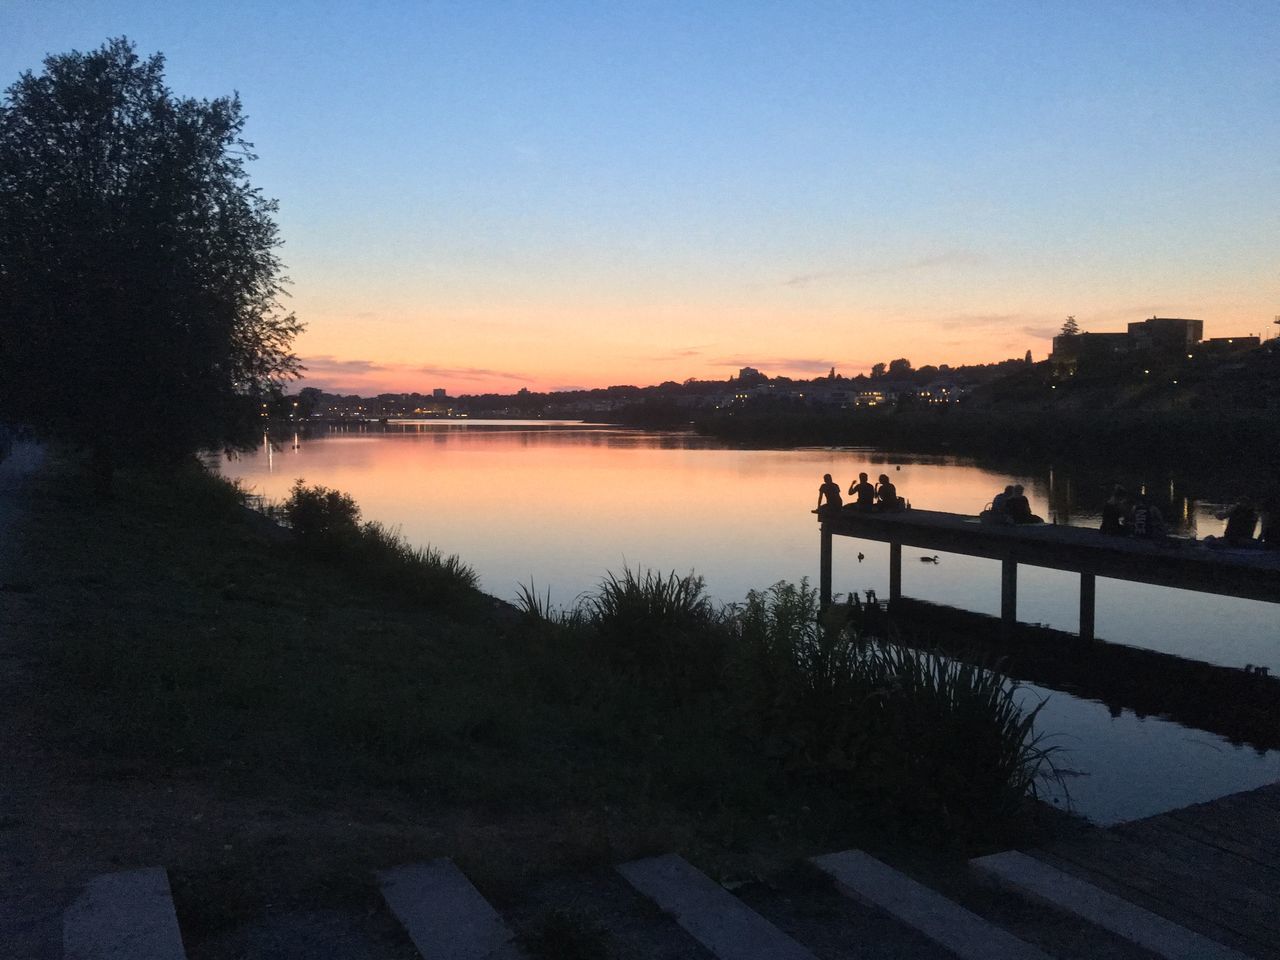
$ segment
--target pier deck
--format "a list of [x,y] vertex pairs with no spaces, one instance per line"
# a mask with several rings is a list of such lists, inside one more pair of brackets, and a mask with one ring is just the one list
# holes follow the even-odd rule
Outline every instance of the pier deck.
[[1026,853],[1147,909],[1260,960],[1280,960],[1280,783],[1262,788],[1050,843]]
[[837,515],[820,516],[820,595],[823,608],[831,602],[833,536],[844,536],[889,543],[890,547],[890,601],[901,598],[901,547],[909,546],[1002,561],[1001,619],[1010,624],[1016,622],[1017,567],[1021,564],[1073,572],[1080,575],[1080,636],[1093,639],[1095,580],[1098,576],[1280,604],[1280,551],[1257,549],[1212,549],[1200,542],[1171,538],[1159,541],[1110,536],[1091,529],[1050,524],[1008,525],[983,524],[974,516],[919,510],[885,513],[844,510]]

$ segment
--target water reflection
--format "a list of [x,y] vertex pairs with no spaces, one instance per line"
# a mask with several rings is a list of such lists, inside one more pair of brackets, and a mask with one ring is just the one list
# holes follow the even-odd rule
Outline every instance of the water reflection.
[[[413,542],[458,554],[478,570],[484,590],[513,600],[519,585],[534,580],[563,606],[624,565],[702,573],[712,594],[724,602],[739,602],[749,589],[817,575],[818,535],[811,509],[822,474],[830,471],[845,489],[860,470],[887,473],[916,508],[975,514],[1008,484],[1023,483],[1034,512],[1061,524],[1095,526],[1114,483],[1156,492],[1175,532],[1197,536],[1222,530],[1204,493],[1224,489],[1216,478],[1089,472],[1054,465],[1041,468],[849,449],[739,449],[696,436],[564,423],[434,421],[378,427],[341,427],[308,436],[306,430],[223,467],[269,499],[282,499],[297,477],[354,495],[366,517],[397,527]],[[1271,781],[1277,777],[1277,754],[1240,750],[1219,738],[1096,703],[1056,692],[1042,717],[1071,753],[1067,765],[1086,774],[1073,778],[1071,789],[1082,810],[1100,820],[1127,819]],[[1111,640],[1227,666],[1262,663],[1278,673],[1276,611],[1272,605],[1099,578],[1097,582],[1097,633]],[[925,551],[904,548],[904,593],[990,615],[999,611],[999,562],[941,553],[937,565],[915,562]],[[1019,579],[1019,618],[1076,630],[1078,577],[1068,573],[1024,566]],[[835,589],[888,593],[888,545],[835,538]]]

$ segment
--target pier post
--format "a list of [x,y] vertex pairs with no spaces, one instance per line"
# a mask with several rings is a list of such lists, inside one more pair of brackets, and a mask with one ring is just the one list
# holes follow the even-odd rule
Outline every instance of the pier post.
[[820,611],[824,611],[830,606],[832,599],[832,535],[824,522],[820,527]]
[[1005,558],[1002,562],[1001,593],[1001,616],[1003,624],[1006,629],[1013,627],[1017,621],[1017,561]]
[[897,603],[902,598],[902,543],[890,541],[889,598],[891,603]]
[[1095,622],[1095,575],[1091,573],[1081,573],[1080,580],[1079,640],[1089,642],[1094,640]]

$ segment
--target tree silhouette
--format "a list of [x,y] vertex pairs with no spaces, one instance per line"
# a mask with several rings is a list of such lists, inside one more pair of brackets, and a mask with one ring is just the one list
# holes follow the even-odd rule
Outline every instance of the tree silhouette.
[[164,84],[162,55],[140,60],[131,42],[120,37],[89,53],[73,52],[46,58],[42,74],[24,72],[0,102],[0,412],[90,450],[107,479],[116,454],[169,460],[202,448],[245,444],[259,401],[301,369],[289,347],[302,325],[279,304],[283,291],[274,203],[250,185],[245,167],[252,158],[238,96],[206,100],[176,97]]
[[1073,336],[1080,333],[1079,325],[1075,317],[1072,315],[1067,317],[1062,326],[1061,330],[1061,334],[1065,336]]

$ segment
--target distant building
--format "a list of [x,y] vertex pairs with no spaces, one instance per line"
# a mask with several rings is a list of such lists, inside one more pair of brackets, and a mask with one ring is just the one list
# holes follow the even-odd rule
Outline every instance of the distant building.
[[1080,367],[1088,368],[1129,353],[1132,348],[1132,342],[1129,333],[1079,333],[1074,335],[1063,334],[1054,338],[1050,360],[1055,371],[1069,375],[1075,373]]
[[1172,353],[1184,353],[1193,349],[1203,338],[1203,320],[1193,319],[1152,317],[1146,320],[1128,324],[1128,333],[1133,349]]
[[1191,353],[1203,338],[1203,321],[1198,319],[1153,317],[1145,320],[1129,323],[1125,333],[1091,333],[1061,334],[1053,338],[1053,352],[1049,358],[1056,373],[1070,375],[1081,369],[1095,368],[1130,353],[1157,353],[1171,355]]
[[433,399],[440,400],[447,399],[447,390],[444,388],[435,388],[432,392]]
[[1244,337],[1212,338],[1202,341],[1198,346],[1199,352],[1215,354],[1226,354],[1246,351],[1260,346],[1261,342],[1260,338],[1256,336],[1242,336]]

